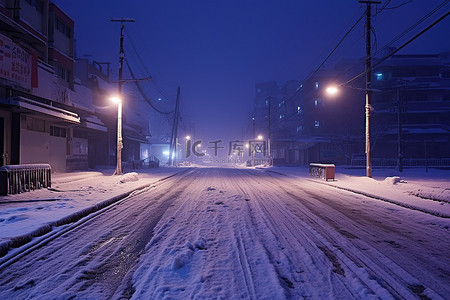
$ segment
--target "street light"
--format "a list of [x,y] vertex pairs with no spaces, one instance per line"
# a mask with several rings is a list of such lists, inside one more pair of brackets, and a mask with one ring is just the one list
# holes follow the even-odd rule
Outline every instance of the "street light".
[[326,93],[330,95],[336,95],[339,91],[339,90],[337,86],[330,86],[326,88]]
[[117,130],[117,162],[116,169],[114,173],[114,175],[122,175],[122,163],[121,165],[122,157],[122,150],[123,146],[122,135],[122,99],[118,97],[114,97],[110,98],[110,100],[118,104]]
[[[379,92],[381,90],[371,89],[367,89],[359,88],[348,86],[340,85],[344,87],[358,90],[362,90],[366,92],[366,106],[365,113],[366,119],[365,117],[366,122],[365,127],[365,142],[366,164],[366,177],[372,177],[372,169],[371,154],[370,123],[370,114],[371,108],[368,101],[367,93],[370,92],[375,91]],[[339,91],[338,86],[333,85],[325,89],[325,92],[330,95],[336,95]]]

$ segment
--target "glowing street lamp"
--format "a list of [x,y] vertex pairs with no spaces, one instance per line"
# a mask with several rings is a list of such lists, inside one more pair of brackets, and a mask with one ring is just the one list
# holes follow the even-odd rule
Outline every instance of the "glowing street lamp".
[[257,138],[258,140],[262,140],[263,138],[263,136],[262,135],[258,135]]
[[118,97],[113,97],[109,99],[117,104],[118,106],[117,131],[117,162],[116,169],[114,173],[114,175],[121,175],[122,173],[122,162],[121,164],[122,158],[122,150],[123,146],[122,135],[122,99]]
[[[366,177],[372,177],[372,163],[371,154],[370,121],[370,105],[368,99],[368,93],[373,91],[378,92],[381,90],[373,89],[365,89],[348,86],[344,86],[344,87],[358,90],[362,90],[366,92],[366,101],[365,118],[366,122],[365,129],[365,142],[366,164]],[[328,95],[336,95],[339,91],[338,86],[330,86],[324,90]]]
[[326,93],[330,95],[335,95],[339,92],[339,88],[336,86],[328,86],[330,87],[326,88]]

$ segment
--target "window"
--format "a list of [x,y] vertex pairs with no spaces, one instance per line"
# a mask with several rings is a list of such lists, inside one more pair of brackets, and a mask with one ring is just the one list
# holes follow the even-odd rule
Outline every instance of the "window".
[[65,138],[66,136],[66,128],[59,127],[55,126],[50,126],[50,136],[61,137]]
[[301,106],[297,106],[297,114],[301,114],[302,113],[302,109]]
[[318,106],[318,102],[319,102],[317,98],[314,102],[314,106],[318,107],[316,106]]
[[71,73],[70,71],[66,69],[59,65],[56,65],[56,70],[55,70],[58,77],[59,77],[63,80],[69,83],[70,83]]
[[64,23],[58,18],[56,18],[55,23],[56,23],[55,25],[56,29],[65,35],[66,37],[71,38],[71,29]]
[[319,82],[315,82],[315,88],[318,89],[319,87]]
[[27,116],[26,119],[26,129],[32,131],[45,132],[45,121],[41,119],[37,119],[30,117]]
[[44,9],[44,6],[42,1],[40,0],[25,0],[25,2],[26,2],[35,8],[38,12],[42,14]]
[[298,132],[296,133],[303,131],[303,126],[299,125],[301,126],[297,126],[296,131]]
[[314,126],[315,128],[319,128],[320,124],[320,122],[318,121],[314,121]]

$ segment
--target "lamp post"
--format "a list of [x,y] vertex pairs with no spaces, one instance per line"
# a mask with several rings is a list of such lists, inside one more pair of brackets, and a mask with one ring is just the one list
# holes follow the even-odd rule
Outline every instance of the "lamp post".
[[[366,89],[347,86],[341,85],[344,87],[359,90],[365,91],[366,95],[365,116],[366,123],[365,128],[365,142],[366,164],[366,177],[372,177],[372,167],[371,154],[370,124],[370,112],[371,108],[370,103],[367,102],[368,97],[368,93],[374,92],[379,92],[382,90],[372,89]],[[325,89],[325,92],[330,95],[336,95],[339,91],[339,87],[334,85],[335,86],[330,86]]]
[[114,173],[114,175],[121,175],[122,173],[122,163],[121,165],[122,157],[122,150],[123,146],[122,139],[122,99],[118,97],[114,97],[110,99],[118,105],[117,130],[117,162],[116,169]]

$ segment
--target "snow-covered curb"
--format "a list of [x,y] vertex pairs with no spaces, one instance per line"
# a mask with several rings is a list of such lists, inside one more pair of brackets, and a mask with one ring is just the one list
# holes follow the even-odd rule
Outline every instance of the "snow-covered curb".
[[[157,182],[163,181],[185,171],[185,170],[172,174],[151,182],[115,196],[83,209],[64,217],[41,226],[29,233],[13,237],[6,241],[0,242],[0,258],[5,256],[11,249],[20,247],[30,242],[34,238],[42,236],[51,231],[56,227],[76,222],[85,217],[119,201],[129,196],[137,191],[143,190],[153,185]],[[122,183],[134,181],[138,181],[138,174],[133,172],[125,174],[118,180]]]
[[[436,216],[446,218],[450,218],[450,214],[428,208],[426,208],[415,205],[408,204],[404,202],[398,201],[369,193],[354,189],[336,185],[315,180],[309,179],[310,181],[334,187],[339,189],[348,191],[368,197],[379,200],[397,205],[403,207],[419,211]],[[441,201],[436,199],[435,199],[425,198],[432,201]]]

